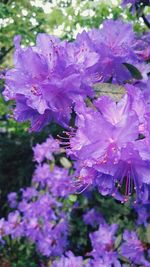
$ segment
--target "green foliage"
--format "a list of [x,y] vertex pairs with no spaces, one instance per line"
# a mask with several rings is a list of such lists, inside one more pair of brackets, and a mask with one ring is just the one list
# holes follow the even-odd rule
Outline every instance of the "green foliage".
[[97,83],[96,85],[95,83],[94,90],[96,94],[96,98],[101,97],[99,96],[104,96],[108,95],[109,96],[114,100],[117,102],[121,99],[125,92],[125,88],[122,86],[114,84],[108,83]]
[[35,250],[35,248],[33,244],[29,242],[28,243],[24,240],[23,239],[16,241],[18,240],[11,240],[10,241],[9,236],[6,241],[6,247],[4,251],[3,249],[3,256],[0,260],[1,260],[0,263],[3,262],[8,264],[5,266],[17,267],[26,267],[24,266],[33,267],[37,267],[39,264],[39,258]]
[[[103,215],[107,222],[107,223],[111,224],[115,223],[119,224],[119,231],[118,229],[119,234],[116,240],[115,246],[118,247],[122,239],[122,233],[124,229],[135,230],[135,225],[136,215],[134,211],[131,207],[129,203],[123,204],[115,200],[110,197],[103,197],[96,191],[92,191],[89,195],[89,201],[87,200],[86,195],[78,195],[76,202],[77,204],[74,208],[71,213],[70,219],[69,240],[69,245],[70,243],[69,249],[75,251],[77,255],[85,254],[91,250],[91,245],[88,233],[97,230],[98,227],[95,225],[94,227],[88,226],[84,223],[83,218],[83,214],[85,214],[87,210],[93,207]],[[70,204],[70,209],[73,204],[69,199],[68,201],[67,210],[69,210],[69,202]],[[142,227],[141,229],[142,233],[140,233],[140,238],[143,232]]]
[[132,77],[138,80],[141,80],[143,78],[139,70],[134,66],[128,63],[124,63],[124,65],[129,71],[132,75]]
[[[8,66],[8,61],[10,67],[10,63],[12,59],[13,40],[14,36],[18,34],[22,35],[24,44],[28,44],[30,42],[34,42],[35,36],[36,36],[38,32],[40,32],[44,31],[45,19],[44,13],[42,8],[36,7],[31,4],[31,1],[19,0],[15,1],[11,0],[13,1],[2,1],[0,4],[0,16],[1,22],[0,41],[1,39],[0,48],[0,62],[4,62],[4,66]],[[11,57],[10,62],[7,60],[9,60],[8,56],[9,52]]]
[[[0,2],[0,41],[1,39],[0,48],[0,62],[4,66],[8,66],[12,65],[13,41],[14,36],[18,34],[22,35],[22,44],[25,45],[29,44],[29,43],[33,45],[35,41],[35,38],[38,32],[45,32],[57,35],[63,38],[73,39],[77,32],[84,28],[87,29],[94,27],[99,27],[102,22],[107,18],[111,18],[116,19],[120,17],[124,18],[126,20],[130,20],[134,22],[135,30],[140,31],[146,28],[137,17],[130,14],[129,10],[123,10],[120,5],[117,5],[121,2],[118,0],[118,4],[112,5],[111,1],[91,1],[83,0],[69,1],[61,0],[53,1],[43,0],[38,6],[37,1],[25,0],[6,0]],[[147,9],[147,14],[149,11]]]

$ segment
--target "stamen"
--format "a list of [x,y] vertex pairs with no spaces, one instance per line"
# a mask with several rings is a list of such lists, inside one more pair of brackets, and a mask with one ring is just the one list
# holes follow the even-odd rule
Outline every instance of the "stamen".
[[71,138],[75,136],[76,134],[76,132],[73,132],[69,131],[71,132],[63,131],[63,133],[64,133],[68,136],[70,137],[68,138]]
[[69,140],[69,137],[65,137],[58,135],[57,136],[58,138],[66,140]]
[[33,93],[33,95],[38,96],[42,95],[41,92],[39,92],[36,86],[32,86],[31,89],[31,93]]
[[76,190],[76,194],[80,194],[84,192],[90,185],[90,183],[88,183],[82,190],[78,192]]

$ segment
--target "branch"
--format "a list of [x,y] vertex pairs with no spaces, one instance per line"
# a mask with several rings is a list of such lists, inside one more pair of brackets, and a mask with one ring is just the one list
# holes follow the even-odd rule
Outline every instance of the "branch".
[[146,26],[150,29],[150,23],[147,19],[143,13],[142,16],[140,17],[142,17],[144,22]]
[[2,62],[4,57],[12,50],[14,46],[11,46],[11,47],[4,51],[5,52],[1,55],[0,56],[0,62]]
[[[11,47],[4,51],[5,52],[1,55],[0,56],[0,62],[1,64],[4,58],[14,47],[15,46],[11,46]],[[39,28],[42,24],[43,23],[39,23],[39,24],[29,29],[29,32],[35,31],[34,30]]]

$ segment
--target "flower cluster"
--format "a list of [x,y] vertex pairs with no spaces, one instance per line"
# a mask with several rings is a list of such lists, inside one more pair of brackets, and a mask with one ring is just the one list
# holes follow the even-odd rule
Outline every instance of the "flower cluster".
[[147,5],[150,4],[149,0],[123,0],[122,3],[123,7],[124,6],[128,4],[133,4],[131,5],[139,4],[143,4]]
[[[148,61],[150,58],[150,45],[149,47],[150,41],[150,34],[149,32],[144,34],[143,34],[139,37],[135,43],[134,49],[136,50],[136,53],[141,61]],[[145,68],[148,67],[148,63],[146,66],[144,63]]]
[[126,6],[128,4],[132,4],[132,5],[137,3],[138,2],[140,1],[138,0],[123,0],[122,3],[123,6]]
[[[20,203],[18,203],[18,209],[15,211],[10,213],[7,220],[1,219],[0,222],[0,227],[1,243],[5,246],[5,237],[10,235],[12,239],[18,240],[21,237],[26,237],[30,242],[34,242],[39,252],[51,261],[51,267],[92,267],[96,266],[105,267],[110,267],[114,266],[116,267],[127,266],[120,262],[120,258],[131,264],[139,264],[146,267],[150,267],[148,259],[149,255],[148,243],[141,241],[135,231],[131,231],[125,230],[122,235],[118,234],[120,225],[114,224],[109,225],[98,211],[95,211],[95,216],[103,218],[93,225],[92,228],[98,227],[96,231],[88,233],[91,244],[91,251],[87,253],[84,257],[80,256],[75,256],[72,251],[68,251],[69,243],[67,239],[68,231],[68,224],[66,220],[67,219],[59,207],[61,203],[54,199],[46,192],[40,196],[39,192],[34,190],[33,187],[25,190],[25,195]],[[94,214],[94,209],[88,211],[88,213],[83,216],[84,218],[89,214]],[[90,224],[87,220],[86,224]]]
[[[46,124],[53,120],[65,126],[68,125],[70,119],[70,115],[73,106],[79,96],[84,98],[86,96],[91,94],[91,89],[84,83],[85,77],[82,78],[82,66],[86,60],[86,52],[82,52],[82,48],[76,45],[75,52],[72,44],[70,45],[66,42],[62,42],[58,39],[52,36],[45,34],[38,34],[35,47],[29,47],[24,49],[20,47],[20,37],[15,37],[15,45],[16,49],[14,57],[14,63],[15,67],[6,73],[6,88],[4,92],[5,98],[9,100],[15,99],[16,103],[15,118],[19,121],[24,121],[28,120],[31,121],[31,131],[38,131]],[[98,59],[98,55],[95,53],[95,62],[87,62],[85,68],[92,67]],[[83,53],[83,61],[80,62],[80,53]],[[79,66],[76,64],[79,59]],[[88,44],[86,44],[86,45],[88,49]],[[86,50],[86,46],[83,50]]]
[[143,243],[139,240],[137,235],[134,231],[130,232],[126,230],[123,235],[123,239],[124,241],[121,247],[121,251],[122,255],[126,257],[128,259],[135,264],[144,264],[142,265],[146,267],[150,266],[149,262],[145,259],[144,255],[144,251],[147,249]]
[[119,266],[118,257],[117,253],[115,250],[114,244],[115,242],[115,234],[117,230],[118,225],[113,224],[110,226],[106,224],[102,224],[104,225],[99,225],[99,227],[98,231],[96,231],[90,234],[90,237],[93,249],[91,253],[94,259],[92,260],[91,261],[92,265],[90,266],[99,266],[99,261],[100,263],[100,264],[104,263],[107,266],[112,266],[114,263],[114,266]]
[[[89,236],[90,248],[83,256],[76,255],[70,249],[69,232],[72,227],[71,217],[72,211],[76,209],[79,203],[69,204],[68,199],[70,194],[74,194],[73,180],[71,175],[68,174],[68,170],[54,165],[55,157],[62,151],[57,142],[50,135],[45,142],[41,144],[37,144],[33,149],[34,153],[34,159],[38,162],[33,176],[31,186],[20,190],[18,196],[14,191],[8,195],[8,201],[10,206],[13,210],[8,215],[7,219],[0,218],[0,234],[1,246],[4,247],[8,240],[14,240],[18,242],[23,242],[23,238],[35,245],[37,252],[50,261],[52,267],[96,267],[94,266],[119,267],[124,266],[120,260],[120,254],[127,261],[132,264],[142,264],[146,267],[149,267],[148,256],[148,250],[147,243],[140,240],[136,232],[126,230],[120,235],[119,224],[108,224],[105,220],[103,215],[98,209],[92,208],[83,211],[82,219],[84,226],[90,226]],[[136,203],[134,209],[138,215],[137,225],[143,225],[147,227],[150,216],[148,209],[149,205],[145,200],[144,205],[140,206]],[[124,106],[120,104],[115,119],[119,119],[120,108],[124,109]],[[89,119],[94,111],[89,109],[85,113]],[[90,202],[90,194],[84,197]],[[84,127],[84,116],[80,114]],[[92,133],[88,131],[90,137],[92,137]],[[65,213],[67,207],[69,213]],[[125,124],[122,121],[119,125]],[[142,210],[142,215],[138,212]],[[78,123],[81,123],[79,119],[78,117]],[[95,133],[95,127],[92,131]],[[126,113],[124,116],[128,117]],[[89,126],[91,125],[86,121]],[[118,243],[118,237],[120,241]]]
[[67,251],[69,252],[66,252],[66,255],[61,257],[59,261],[55,261],[52,266],[53,267],[64,267],[62,266],[69,267],[85,267],[88,265],[85,265],[82,257],[80,256],[75,256],[71,251]]
[[[127,266],[121,262],[121,256],[125,261],[132,266],[137,266],[136,264],[148,267],[150,266],[148,258],[149,258],[149,251],[146,243],[142,242],[135,231],[131,231],[125,230],[122,235],[118,235],[119,229],[119,225],[115,224],[108,225],[100,213],[94,209],[90,210],[83,216],[86,224],[92,224],[87,219],[87,223],[85,218],[91,214],[96,216],[103,219],[97,221],[92,227],[98,226],[97,230],[93,232],[93,231],[89,234],[92,250],[86,255],[86,259],[80,256],[75,257],[73,253],[70,251],[66,253],[66,256],[63,255],[59,260],[55,261],[53,267],[61,267],[65,266],[70,267],[92,267],[96,266],[103,267],[121,267]],[[147,255],[147,257],[144,256]]]
[[[144,36],[136,36],[131,25],[120,20],[106,20],[101,29],[94,29],[77,35],[76,40],[72,42],[62,41],[46,34],[38,34],[35,47],[21,48],[19,36],[15,38],[14,68],[6,72],[6,86],[3,94],[7,100],[15,99],[16,103],[15,116],[18,121],[31,120],[31,131],[39,131],[44,125],[53,120],[71,130],[62,140],[62,144],[71,148],[66,150],[72,160],[76,160],[75,169],[75,174],[80,193],[90,184],[96,185],[102,195],[111,195],[122,201],[128,201],[134,191],[136,195],[136,203],[142,199],[149,187],[150,181],[150,152],[149,148],[150,142],[150,81],[149,77],[150,67],[147,63],[150,59],[149,34],[145,32]],[[51,161],[60,150],[58,142],[50,138],[44,144],[34,147],[35,159],[39,164],[34,176],[33,180],[45,186],[46,182],[56,196],[58,191],[65,195],[67,171],[63,171],[65,179],[59,178],[59,168],[54,170],[53,175],[64,190],[55,190],[49,178],[51,176],[49,166],[43,162],[44,158]],[[122,85],[125,92],[123,97],[117,102],[107,95],[96,98],[94,88],[98,82],[102,86],[112,82],[114,86]],[[74,109],[75,124],[70,126],[71,113]]]
[[22,237],[26,237],[29,241],[35,243],[38,250],[42,255],[49,256],[57,256],[62,254],[66,245],[67,229],[68,229],[66,217],[62,212],[59,212],[59,206],[57,202],[48,192],[43,195],[41,191],[37,191],[33,188],[27,188],[24,192],[22,200],[18,204],[17,210],[9,213],[7,220],[1,219],[0,222],[0,226],[1,238],[4,238],[6,236],[11,236],[12,239],[18,239]]
[[74,192],[75,190],[74,186],[72,182],[72,178],[68,173],[68,169],[62,168],[55,165],[55,155],[56,157],[58,153],[59,155],[63,150],[60,146],[59,142],[52,137],[50,135],[46,140],[46,141],[41,144],[37,144],[33,149],[34,155],[34,160],[38,163],[35,170],[32,178],[32,182],[36,187],[39,186],[41,190],[47,188],[51,193],[53,197],[64,197]]
[[[120,260],[120,254],[127,259],[130,264],[141,264],[148,267],[149,263],[145,257],[148,250],[145,244],[138,237],[136,232],[125,231],[118,247],[116,243],[118,224],[107,224],[101,214],[93,209],[83,215],[83,221],[92,228],[97,227],[96,231],[89,233],[91,248],[84,257],[74,255],[74,251],[69,251],[68,237],[70,213],[66,215],[64,211],[65,201],[69,195],[75,193],[75,185],[78,192],[82,192],[90,185],[97,188],[102,195],[110,195],[123,202],[127,202],[134,195],[134,208],[137,214],[137,225],[143,225],[147,228],[149,216],[150,186],[150,82],[149,74],[150,68],[148,63],[150,59],[150,40],[148,32],[141,36],[136,36],[131,25],[118,20],[116,21],[106,20],[101,29],[96,29],[78,34],[76,40],[72,42],[67,42],[46,34],[38,34],[35,47],[20,48],[20,37],[15,38],[14,68],[5,73],[6,83],[4,92],[5,100],[16,100],[15,118],[19,121],[31,121],[31,131],[39,131],[45,125],[54,120],[68,129],[63,134],[60,147],[59,142],[50,136],[43,144],[38,144],[33,148],[34,154],[34,159],[37,163],[36,169],[33,175],[31,188],[21,189],[21,201],[14,191],[8,195],[10,207],[17,210],[10,212],[6,221],[3,217],[0,221],[0,234],[3,245],[6,236],[16,239],[25,238],[36,245],[36,249],[43,255],[54,260],[52,266],[57,267],[61,266],[76,267],[113,266],[117,267],[124,266]],[[118,84],[122,86],[124,93],[117,103],[112,96],[96,96],[94,87],[98,83],[104,85],[112,83],[117,88]],[[67,154],[74,163],[70,176],[69,170],[55,165],[55,158],[64,151],[65,145]],[[75,119],[70,128],[72,110]],[[127,4],[129,0],[122,3]]]
[[55,37],[45,34],[38,34],[35,46],[24,48],[20,47],[20,36],[16,36],[14,41],[15,45],[14,64],[14,68],[7,70],[5,75],[6,83],[3,94],[6,100],[16,100],[16,106],[14,114],[17,121],[31,121],[31,131],[39,131],[45,125],[53,120],[67,128],[68,126],[72,110],[80,98],[82,100],[89,96],[91,97],[94,95],[93,84],[100,82],[104,82],[123,83],[132,79],[131,73],[125,64],[138,64],[139,69],[144,60],[139,60],[139,48],[141,53],[148,53],[143,49],[141,52],[141,44],[144,48],[145,40],[140,40],[140,44],[137,48],[137,37],[134,32],[131,25],[120,20],[115,21],[111,20],[104,21],[103,29],[94,29],[88,32],[83,31],[81,34],[78,34],[76,40],[73,42],[62,41]]
[[69,137],[70,145],[70,149],[68,149],[68,153],[73,159],[77,159],[77,179],[86,186],[88,184],[96,184],[101,194],[105,195],[110,194],[123,201],[127,201],[133,192],[134,190],[136,194],[136,200],[138,201],[142,198],[145,191],[145,186],[149,188],[150,180],[150,151],[148,147],[150,143],[149,118],[149,104],[139,89],[132,86],[127,86],[127,92],[123,98],[116,104],[111,98],[103,96],[93,102],[95,109],[86,106],[82,103],[79,103],[76,109],[77,116],[76,121],[77,130]]
[[39,163],[43,162],[44,159],[51,160],[53,160],[53,153],[55,154],[60,152],[60,148],[59,144],[57,140],[55,140],[50,136],[51,137],[47,138],[45,142],[41,144],[37,144],[33,149],[34,153],[34,157],[35,161],[37,161]]
[[[57,154],[60,148],[57,142],[50,136],[44,143],[38,144],[33,148],[34,154],[34,158],[38,164],[33,175],[32,183],[31,187],[20,190],[21,200],[19,201],[19,197],[14,191],[8,195],[8,201],[11,208],[15,208],[16,210],[9,213],[7,220],[3,218],[0,221],[0,235],[2,240],[6,236],[11,236],[12,239],[18,239],[25,236],[30,242],[35,243],[38,251],[45,256],[61,256],[67,244],[68,226],[68,221],[67,216],[63,211],[62,204],[60,200],[62,198],[66,198],[73,190],[71,182],[71,178],[68,173],[68,170],[56,166],[52,168],[51,163],[54,159],[54,154]],[[45,162],[45,158],[49,160],[49,164]]]

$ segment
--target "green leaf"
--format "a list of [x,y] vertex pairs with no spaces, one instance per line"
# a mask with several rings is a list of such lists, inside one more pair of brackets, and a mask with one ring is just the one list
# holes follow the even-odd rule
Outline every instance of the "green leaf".
[[95,85],[94,86],[94,90],[96,94],[97,99],[100,96],[105,96],[105,95],[110,97],[117,102],[120,100],[125,93],[125,88],[122,86],[114,84],[106,83],[99,83]]
[[122,235],[120,235],[122,234],[118,235],[115,241],[115,245],[114,243],[115,246],[115,248],[116,250],[119,246],[122,240]]
[[71,163],[67,158],[63,157],[61,157],[60,162],[61,163],[63,167],[68,169],[71,168],[72,164]]
[[[119,255],[119,259],[127,264],[125,265],[128,266],[127,263],[129,263],[129,259],[128,259],[125,257],[121,255]],[[129,266],[131,266],[130,264]]]
[[132,77],[138,80],[141,80],[143,78],[141,73],[136,67],[131,64],[127,63],[123,63],[123,64],[129,71],[132,75]]
[[51,260],[49,261],[48,262],[48,267],[52,267],[53,264]]
[[146,231],[146,235],[147,243],[149,243],[150,245],[150,224],[148,224]]
[[75,195],[71,195],[70,194],[69,199],[71,202],[76,202],[77,198],[77,196]]

